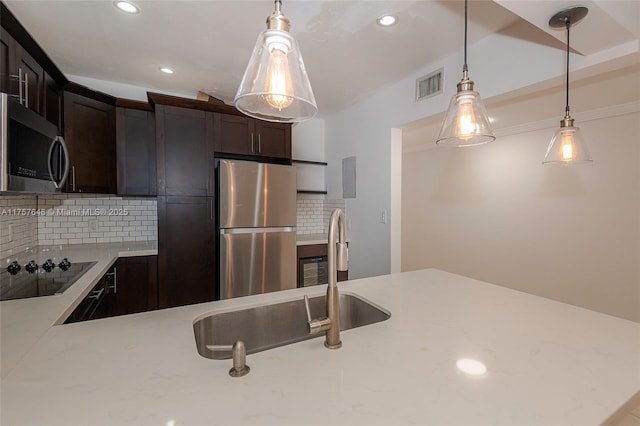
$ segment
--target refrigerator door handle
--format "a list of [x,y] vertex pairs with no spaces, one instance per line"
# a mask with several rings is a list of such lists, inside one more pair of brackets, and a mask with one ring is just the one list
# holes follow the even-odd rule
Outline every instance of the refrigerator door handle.
[[267,228],[234,228],[220,229],[220,235],[229,234],[245,234],[268,233],[274,233],[293,232],[297,231],[295,227],[271,227]]

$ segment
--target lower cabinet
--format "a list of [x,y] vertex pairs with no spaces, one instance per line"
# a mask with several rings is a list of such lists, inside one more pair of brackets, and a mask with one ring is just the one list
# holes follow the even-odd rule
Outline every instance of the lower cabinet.
[[65,321],[64,323],[66,324],[102,318],[107,317],[109,313],[108,298],[108,294],[110,283],[110,277],[113,275],[114,267],[110,267],[112,268],[104,275],[100,279]]
[[159,309],[211,301],[216,299],[214,219],[214,197],[188,197],[158,196],[158,249]]
[[65,324],[115,316],[143,312],[158,309],[157,256],[137,256],[131,257],[119,258],[116,262],[99,280],[66,320]]
[[124,315],[158,309],[157,256],[136,256],[119,258],[110,274],[106,276],[108,280],[108,310],[109,316]]

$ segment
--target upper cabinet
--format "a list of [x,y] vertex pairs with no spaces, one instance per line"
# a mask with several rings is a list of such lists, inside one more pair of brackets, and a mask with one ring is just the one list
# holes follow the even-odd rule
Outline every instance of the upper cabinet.
[[116,177],[115,106],[107,99],[103,101],[75,93],[64,92],[64,136],[68,147],[70,158],[70,174],[66,186],[67,192],[116,194]]
[[8,94],[20,102],[23,106],[32,110],[45,117],[60,128],[61,120],[61,89],[69,82],[46,54],[24,28],[15,18],[2,2],[0,4],[0,20],[1,24],[0,41],[0,91]]
[[156,184],[156,148],[155,125],[155,113],[148,108],[133,108],[117,107],[116,112],[116,143],[117,165],[117,179],[118,195],[137,196],[153,196],[157,195]]
[[241,115],[234,115],[219,113],[215,113],[215,151],[218,153],[244,155],[272,158],[291,159],[291,126],[287,124],[266,122]]
[[10,36],[6,30],[2,29],[1,35],[2,83],[2,91],[17,99],[20,104],[41,114],[43,113],[44,89],[44,69],[27,51]]
[[158,195],[189,196],[203,196],[212,195],[214,191],[213,181],[214,177],[213,130],[213,113],[204,111],[165,105],[156,105],[155,110],[157,153],[157,167]]

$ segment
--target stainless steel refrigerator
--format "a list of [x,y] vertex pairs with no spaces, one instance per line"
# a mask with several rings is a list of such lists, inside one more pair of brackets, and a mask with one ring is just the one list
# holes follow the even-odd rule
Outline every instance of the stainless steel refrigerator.
[[218,164],[218,198],[220,298],[223,299],[294,288],[296,284],[296,178],[295,168],[291,166],[244,161],[228,160],[220,160]]

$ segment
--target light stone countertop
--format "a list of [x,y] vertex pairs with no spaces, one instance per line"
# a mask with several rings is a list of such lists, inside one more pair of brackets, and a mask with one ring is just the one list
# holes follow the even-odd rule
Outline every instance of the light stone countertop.
[[[357,294],[392,313],[387,321],[342,332],[342,349],[326,350],[321,337],[247,356],[251,373],[239,379],[227,376],[232,361],[200,358],[194,344],[193,321],[202,315],[299,298],[324,292],[324,285],[66,325],[50,327],[2,381],[1,424],[14,425],[288,425],[501,424],[505,425],[600,424],[640,388],[640,324],[437,270],[431,269],[343,282],[338,285],[342,292]],[[486,363],[488,374],[473,379],[456,370],[456,359],[473,358]],[[3,345],[3,354],[12,352]]]
[[326,232],[322,234],[296,234],[296,241],[298,246],[305,245],[324,244],[328,244],[328,236]]
[[119,257],[157,255],[157,241],[131,242],[45,246],[37,246],[3,260],[1,267],[6,268],[10,260],[18,260],[21,265],[33,260],[40,264],[50,257],[56,264],[66,256],[72,263],[93,261],[98,262],[69,288],[60,295],[2,301],[0,303],[0,377],[5,377],[17,364],[20,360],[52,326],[63,322]]

